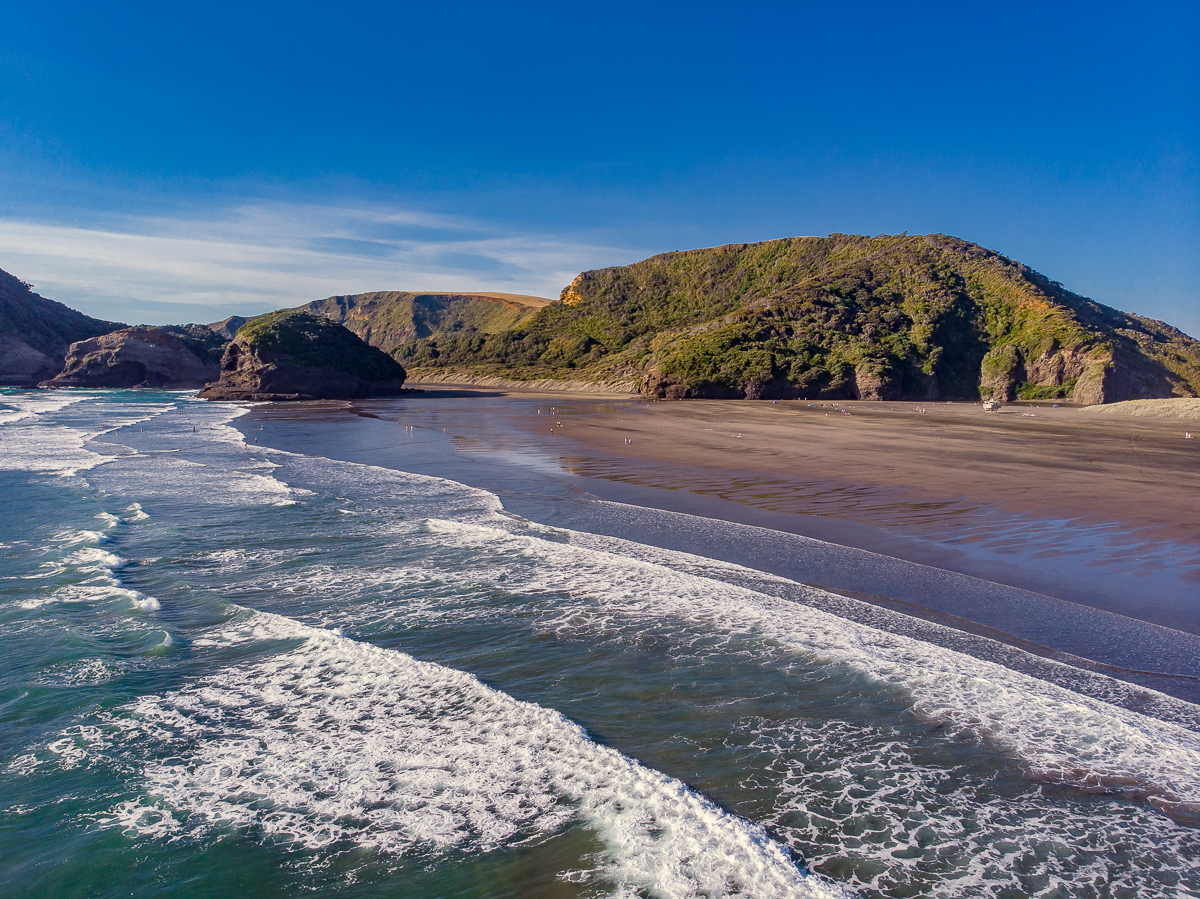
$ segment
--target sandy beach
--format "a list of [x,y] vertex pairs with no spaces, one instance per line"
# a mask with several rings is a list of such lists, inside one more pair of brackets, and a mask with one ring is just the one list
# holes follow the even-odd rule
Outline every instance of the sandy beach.
[[[263,406],[243,421],[258,437],[262,423],[287,447],[353,461],[447,476],[497,492],[511,508],[530,489],[521,470],[545,478],[574,499],[597,499],[747,527],[746,545],[710,546],[704,552],[925,617],[958,616],[953,628],[982,622],[1013,635],[1020,630],[1016,606],[1003,612],[981,593],[968,601],[951,583],[909,567],[908,573],[880,581],[858,576],[862,568],[837,556],[839,546],[947,572],[1200,635],[1200,521],[1194,512],[1200,493],[1200,441],[1184,437],[1189,421],[1113,415],[1065,406],[1020,404],[989,414],[976,404],[840,403],[725,401],[653,402],[629,396],[440,388],[394,400]],[[652,526],[637,539],[687,549],[686,540],[656,531]],[[778,535],[814,539],[829,547],[816,562],[812,547]],[[446,445],[423,463],[411,454],[435,443]],[[355,421],[386,426],[364,431]]]
[[[810,514],[835,510],[872,524],[935,528],[965,506],[994,506],[1006,512],[1100,524],[1118,522],[1145,536],[1200,545],[1200,439],[1185,438],[1191,422],[1141,417],[1098,416],[1085,409],[1039,405],[1010,405],[986,414],[978,404],[780,401],[688,401],[631,404],[617,411],[567,414],[561,426],[545,427],[545,433],[568,443],[638,461],[727,472],[731,486],[721,494],[779,510]],[[776,482],[745,485],[758,496],[740,496],[736,478],[759,474]],[[804,484],[823,484],[825,492],[801,489]],[[523,421],[528,430],[549,420]]]
[[[461,452],[479,458],[490,455],[548,459],[580,490],[603,499],[793,533],[966,575],[1200,634],[1200,439],[1187,439],[1191,420],[1044,403],[1012,404],[990,414],[974,403],[693,401],[655,402],[616,394],[608,397],[503,390],[481,392],[434,390],[404,405],[403,421],[444,430]],[[442,403],[454,395],[466,401],[460,406]]]

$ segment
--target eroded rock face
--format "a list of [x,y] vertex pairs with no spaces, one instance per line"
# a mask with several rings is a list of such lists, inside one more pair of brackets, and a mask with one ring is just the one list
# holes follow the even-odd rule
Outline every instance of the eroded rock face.
[[221,321],[209,324],[206,327],[227,341],[232,341],[236,336],[237,331],[251,319],[245,317],[235,315]]
[[1041,390],[1043,398],[1062,398],[1081,405],[1090,405],[1113,401],[1116,384],[1113,378],[1113,353],[1101,345],[1076,350],[1061,348],[1054,342],[1032,358],[1027,358],[1016,346],[1008,345],[994,348],[984,358],[981,370],[981,395],[998,400],[1011,402],[1019,398],[1022,391]]
[[406,375],[404,369],[384,352],[367,344],[340,324],[303,312],[289,311],[263,316],[242,327],[234,341],[228,345],[221,361],[219,380],[205,387],[198,396],[216,400],[272,400],[353,399],[401,393]]
[[1071,401],[1079,405],[1096,405],[1112,401],[1113,393],[1111,371],[1105,360],[1101,359],[1089,367],[1079,376],[1071,395]]
[[705,385],[699,388],[689,387],[677,378],[662,375],[656,371],[650,371],[643,376],[640,387],[640,392],[647,396],[663,399],[735,399],[744,397],[744,391],[712,385]]
[[868,400],[899,400],[902,396],[900,385],[890,374],[876,366],[860,365],[855,368],[855,391],[857,399]]
[[143,326],[124,329],[72,344],[67,353],[63,370],[55,377],[41,384],[46,387],[125,388],[151,388],[186,389],[199,388],[219,376],[219,361],[226,342],[207,329],[198,326],[170,327]]

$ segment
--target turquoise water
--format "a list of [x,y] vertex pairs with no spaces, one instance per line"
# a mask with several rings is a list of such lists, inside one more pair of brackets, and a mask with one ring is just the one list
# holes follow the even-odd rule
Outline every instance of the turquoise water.
[[6,660],[0,681],[0,894],[15,896],[698,896],[1200,896],[1200,707],[1091,672],[1023,665],[1011,647],[969,651],[932,627],[725,560],[579,529],[547,526],[513,512],[499,494],[454,480],[248,445],[232,424],[245,409],[197,402],[176,392],[4,392],[0,414],[0,480],[7,505],[0,531],[0,606]]

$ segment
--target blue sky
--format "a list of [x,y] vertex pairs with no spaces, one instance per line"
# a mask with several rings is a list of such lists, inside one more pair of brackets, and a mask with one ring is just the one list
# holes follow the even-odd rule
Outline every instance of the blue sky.
[[945,232],[997,249],[1102,302],[1162,319],[1200,336],[1200,7],[1193,3],[1136,5],[800,4],[250,4],[8,2],[0,60],[0,267],[34,283],[41,293],[105,318],[154,323],[205,321],[369,289],[489,289],[553,296],[581,269],[631,262],[656,252],[803,234]]

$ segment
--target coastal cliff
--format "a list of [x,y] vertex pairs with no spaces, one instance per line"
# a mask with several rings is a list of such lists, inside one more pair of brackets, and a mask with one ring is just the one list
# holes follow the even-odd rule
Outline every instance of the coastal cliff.
[[[1101,305],[1009,258],[946,234],[867,237],[835,234],[667,253],[625,266],[582,272],[555,300],[496,293],[381,292],[336,296],[258,318],[235,317],[201,328],[131,328],[90,318],[32,293],[28,285],[0,271],[0,384],[86,387],[191,386],[217,379],[204,394],[214,398],[300,398],[369,396],[400,390],[406,367],[424,382],[558,384],[601,391],[630,386],[646,396],[662,398],[947,399],[1061,399],[1084,405],[1141,399],[1200,396],[1200,342],[1164,323]],[[215,371],[214,358],[226,340],[233,340]]]
[[0,269],[0,386],[33,386],[58,374],[63,368],[65,356],[71,344],[107,333],[124,326],[118,323],[95,319],[34,293],[30,285]]
[[117,330],[101,336],[73,343],[66,354],[63,370],[55,377],[41,383],[42,387],[133,388],[155,388],[178,389],[198,388],[219,377],[221,357],[227,342],[205,327],[191,325],[180,327],[142,326]]
[[393,355],[431,380],[441,372],[480,377],[635,382],[644,395],[659,397],[800,398],[816,399],[1061,398],[1084,405],[1142,398],[1200,395],[1200,343],[1167,324],[1106,307],[1080,296],[1022,264],[967,241],[937,234],[912,236],[796,238],[662,254],[630,265],[581,273],[562,293],[560,301],[540,309],[513,327],[497,333],[409,339]]
[[326,318],[296,311],[283,311],[259,317],[240,327],[234,340],[226,348],[220,366],[219,379],[199,392],[199,397],[216,400],[283,400],[350,399],[401,393],[405,377],[405,370],[386,353],[368,345],[344,327]]

